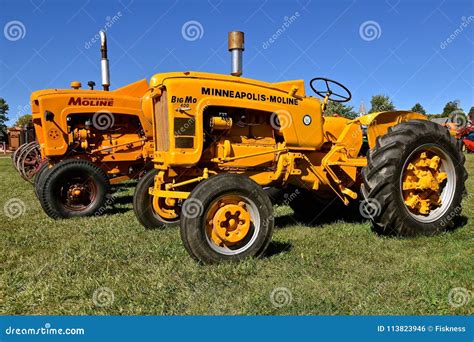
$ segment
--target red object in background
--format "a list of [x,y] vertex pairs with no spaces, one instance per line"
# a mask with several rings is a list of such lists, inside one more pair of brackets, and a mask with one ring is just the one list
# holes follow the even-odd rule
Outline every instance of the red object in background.
[[469,141],[466,137],[466,139],[463,139],[463,142],[466,147],[466,150],[471,153],[474,153],[474,141],[470,140]]

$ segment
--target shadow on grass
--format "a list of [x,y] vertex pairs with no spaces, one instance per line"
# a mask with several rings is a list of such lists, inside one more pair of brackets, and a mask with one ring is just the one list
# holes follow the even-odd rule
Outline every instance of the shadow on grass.
[[130,207],[108,207],[103,213],[101,216],[105,215],[109,215],[122,214],[130,211],[134,209]]
[[133,196],[131,195],[126,195],[124,196],[117,196],[114,201],[113,204],[114,205],[128,205],[133,203]]
[[284,229],[295,225],[318,228],[324,225],[334,224],[338,222],[356,224],[364,223],[368,220],[362,217],[358,209],[358,203],[355,205],[352,204],[346,207],[341,204],[341,205],[330,206],[324,209],[316,205],[314,212],[307,212],[296,214],[291,214],[280,216],[275,218],[275,229]]
[[272,241],[269,245],[265,252],[263,256],[265,258],[270,258],[276,255],[278,255],[289,251],[293,248],[292,244],[285,242]]

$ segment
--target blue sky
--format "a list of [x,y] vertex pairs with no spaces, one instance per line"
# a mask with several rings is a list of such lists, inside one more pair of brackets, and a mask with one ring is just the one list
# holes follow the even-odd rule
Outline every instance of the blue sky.
[[383,93],[390,96],[398,109],[407,109],[418,101],[431,113],[439,113],[448,100],[460,100],[465,111],[474,105],[474,0],[400,0],[264,1],[183,0],[175,1],[128,0],[113,1],[1,0],[0,24],[4,34],[0,38],[0,97],[4,97],[10,105],[10,121],[27,112],[31,91],[48,88],[68,88],[71,80],[80,80],[84,87],[90,79],[100,85],[99,58],[99,44],[92,42],[94,35],[107,25],[112,89],[160,72],[192,70],[229,74],[230,62],[227,47],[227,31],[242,30],[246,35],[246,49],[244,55],[244,76],[271,82],[293,79],[310,79],[319,75],[340,81],[353,92],[351,104],[357,108],[363,100],[368,110],[371,95]]

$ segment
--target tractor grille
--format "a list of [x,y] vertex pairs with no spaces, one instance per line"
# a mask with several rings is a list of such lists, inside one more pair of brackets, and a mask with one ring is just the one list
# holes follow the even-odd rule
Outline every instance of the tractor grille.
[[156,100],[154,105],[155,125],[155,150],[160,151],[167,152],[169,149],[169,124],[168,117],[167,94],[166,89],[164,89],[161,96]]

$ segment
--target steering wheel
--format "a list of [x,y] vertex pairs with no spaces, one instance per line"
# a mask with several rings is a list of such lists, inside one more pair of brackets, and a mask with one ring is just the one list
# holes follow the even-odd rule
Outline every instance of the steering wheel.
[[[345,102],[349,101],[352,97],[351,93],[347,87],[336,81],[326,78],[320,77],[318,78],[313,78],[310,82],[310,86],[313,91],[319,96],[323,98],[328,97],[328,100],[335,102]],[[318,81],[324,82],[326,90],[319,90],[312,84]],[[332,91],[331,86],[334,88],[334,84],[336,87],[337,93]],[[342,89],[344,91],[343,95],[339,94],[339,89]]]

